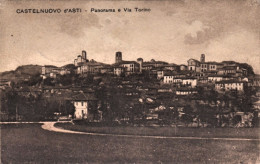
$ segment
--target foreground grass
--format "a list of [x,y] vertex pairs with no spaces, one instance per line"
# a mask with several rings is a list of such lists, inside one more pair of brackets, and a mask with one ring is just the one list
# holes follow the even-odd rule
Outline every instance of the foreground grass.
[[128,126],[104,127],[95,127],[87,125],[74,125],[70,123],[56,123],[55,126],[60,128],[77,131],[86,132],[100,133],[111,134],[120,134],[137,135],[160,136],[170,136],[193,137],[210,137],[214,138],[218,137],[223,138],[227,137],[230,138],[244,138],[257,139],[259,138],[260,128],[200,128],[180,127],[176,127],[178,128],[172,127],[132,127]]
[[74,134],[67,134],[48,131],[41,129],[39,124],[22,124],[17,125],[1,125],[1,159],[2,163],[135,163],[133,162],[142,163],[219,163],[257,163],[257,158],[259,155],[259,141],[226,141],[204,140],[161,139],[141,138],[112,137],[110,136],[93,136]]

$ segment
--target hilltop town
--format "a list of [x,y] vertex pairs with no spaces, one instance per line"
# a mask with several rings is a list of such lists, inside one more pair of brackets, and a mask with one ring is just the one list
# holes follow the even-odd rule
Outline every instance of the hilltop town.
[[74,59],[73,64],[69,64],[61,67],[57,67],[52,65],[19,67],[17,70],[4,73],[1,74],[1,121],[38,120],[69,119],[78,120],[84,120],[90,122],[115,122],[119,124],[146,124],[153,123],[163,125],[181,124],[188,126],[218,126],[223,127],[227,126],[250,127],[258,125],[260,105],[259,99],[260,95],[259,89],[260,85],[260,79],[258,75],[255,75],[252,67],[246,63],[240,63],[233,61],[207,61],[205,54],[198,55],[199,60],[195,59],[187,59],[187,65],[182,64],[180,65],[163,61],[157,61],[153,59],[149,61],[145,61],[141,58],[131,61],[123,60],[123,52],[115,52],[115,60],[114,64],[107,64],[88,59],[87,52],[83,50],[81,54]]

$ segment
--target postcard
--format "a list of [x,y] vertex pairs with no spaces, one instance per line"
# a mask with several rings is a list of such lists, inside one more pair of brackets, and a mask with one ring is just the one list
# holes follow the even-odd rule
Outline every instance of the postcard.
[[0,96],[1,100],[0,117],[1,150],[0,155],[1,163],[259,163],[260,75],[260,0],[255,0],[196,0],[192,1],[184,0],[147,0],[100,0],[96,1],[86,0],[0,0]]

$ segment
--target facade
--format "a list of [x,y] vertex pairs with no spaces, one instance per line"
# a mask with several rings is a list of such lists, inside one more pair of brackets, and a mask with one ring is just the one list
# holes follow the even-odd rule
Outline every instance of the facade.
[[215,62],[210,62],[206,63],[208,64],[208,70],[211,71],[217,71],[217,65],[219,65]]
[[124,72],[125,68],[121,66],[114,66],[113,70],[114,74],[114,75],[119,76],[121,76],[125,71]]
[[216,82],[215,85],[215,89],[218,91],[222,91],[220,90],[227,91],[233,91],[231,90],[238,91],[244,91],[245,87],[245,82],[241,81],[229,80],[231,81],[224,81]]
[[208,82],[215,82],[222,81],[223,80],[223,76],[217,75],[209,75],[208,78]]
[[[72,102],[73,100],[73,104],[75,108],[74,118],[77,119],[88,119],[90,115],[90,103],[92,102],[96,103],[97,100],[94,95],[90,94],[87,94],[82,92],[82,93],[79,94],[74,96]],[[91,110],[95,110],[97,109],[93,109]]]
[[78,67],[77,68],[77,73],[80,74],[91,74],[100,73],[101,68],[103,68],[103,64],[102,63],[94,62],[88,62],[86,63],[80,63]]
[[197,85],[197,79],[196,78],[188,77],[187,78],[183,78],[182,81],[182,85],[185,86],[192,86],[190,87],[195,88]]
[[197,92],[197,90],[196,89],[188,88],[178,88],[180,89],[176,89],[176,95],[185,95],[196,94]]
[[200,72],[200,62],[198,60],[192,59],[190,59],[186,62],[188,62],[188,69],[189,71]]
[[190,77],[177,77],[176,75],[168,74],[170,75],[165,75],[163,81],[163,83],[168,84],[174,84],[180,86],[189,86],[193,88],[195,88],[197,86],[198,80],[196,78]]
[[201,72],[205,72],[208,71],[208,63],[201,63],[200,67],[201,65]]
[[134,73],[138,73],[140,72],[140,68],[138,63],[134,61],[123,61],[120,63],[120,67],[121,66],[125,68],[125,71],[126,75],[132,74]]
[[167,84],[171,84],[174,83],[174,77],[176,76],[172,75],[168,74],[170,75],[164,75],[163,79],[163,83]]

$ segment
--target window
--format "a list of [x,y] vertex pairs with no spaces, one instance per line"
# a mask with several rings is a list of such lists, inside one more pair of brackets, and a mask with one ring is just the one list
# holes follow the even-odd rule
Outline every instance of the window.
[[83,100],[81,103],[82,107],[84,104]]

